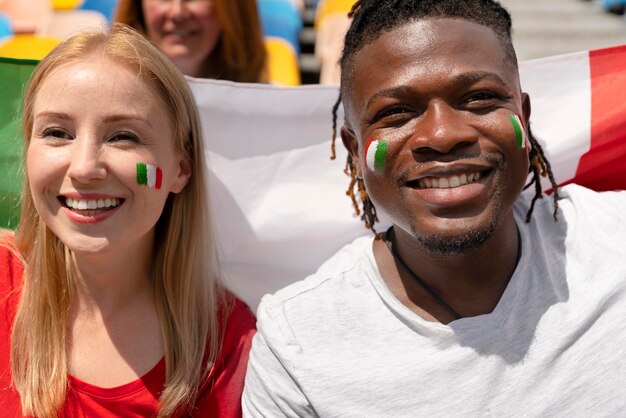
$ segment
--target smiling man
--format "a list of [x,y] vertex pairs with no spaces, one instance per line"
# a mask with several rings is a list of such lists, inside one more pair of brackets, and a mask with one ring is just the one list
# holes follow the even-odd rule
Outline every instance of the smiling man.
[[[340,135],[349,153],[348,163],[352,181],[362,201],[365,225],[374,229],[378,211],[393,223],[386,232],[355,240],[323,265],[315,275],[263,299],[258,312],[259,324],[250,359],[243,403],[246,416],[394,417],[437,416],[616,416],[626,410],[626,247],[626,192],[596,193],[574,185],[554,190],[551,199],[541,199],[540,175],[551,171],[541,148],[529,132],[530,98],[521,90],[511,35],[511,16],[493,0],[366,0],[357,2],[343,52],[341,94],[347,116]],[[536,193],[533,199],[521,194],[530,174]]]

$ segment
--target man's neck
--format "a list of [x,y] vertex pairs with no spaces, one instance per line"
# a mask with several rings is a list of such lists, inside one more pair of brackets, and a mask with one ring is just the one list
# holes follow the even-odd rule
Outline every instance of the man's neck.
[[[447,323],[456,319],[445,306],[446,304],[462,317],[470,317],[492,312],[499,301],[517,264],[519,252],[517,227],[511,214],[498,228],[493,235],[480,248],[459,254],[437,254],[427,249],[414,237],[395,227],[391,239],[391,243],[400,261],[396,259],[385,242],[377,239],[374,244],[374,253],[380,272],[388,287],[400,301],[425,319]],[[429,292],[433,293],[442,300],[438,301]]]

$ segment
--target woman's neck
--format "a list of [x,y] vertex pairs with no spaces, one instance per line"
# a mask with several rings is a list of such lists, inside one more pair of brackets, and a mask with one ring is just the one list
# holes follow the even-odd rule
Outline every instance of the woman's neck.
[[99,311],[105,314],[109,311],[114,311],[131,301],[152,293],[152,287],[150,282],[153,253],[152,247],[144,245],[103,254],[71,254],[75,277],[75,307],[81,310]]

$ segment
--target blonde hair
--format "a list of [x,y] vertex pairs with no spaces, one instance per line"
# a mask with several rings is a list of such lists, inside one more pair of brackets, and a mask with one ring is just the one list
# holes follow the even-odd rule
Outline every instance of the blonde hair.
[[[238,82],[267,82],[267,54],[257,8],[256,0],[212,0],[217,18],[221,24],[222,30],[219,40],[209,59],[212,65],[218,68],[219,74],[218,78]],[[146,25],[141,0],[119,0],[114,21],[129,25],[146,36]]]
[[[159,416],[167,416],[187,410],[193,405],[199,385],[208,377],[221,345],[222,323],[231,304],[217,278],[217,266],[207,203],[205,163],[199,118],[191,91],[179,70],[145,38],[124,25],[115,25],[109,32],[83,32],[61,43],[35,68],[24,94],[22,126],[25,140],[24,153],[28,148],[33,126],[33,107],[42,84],[53,70],[69,62],[81,60],[94,53],[102,54],[115,62],[137,71],[139,78],[161,97],[168,108],[175,131],[175,150],[189,160],[192,167],[192,175],[186,187],[178,194],[170,194],[164,210],[156,225],[153,283],[164,342],[166,366],[165,388],[161,395]],[[56,416],[65,401],[68,389],[66,352],[68,312],[74,286],[70,252],[40,218],[35,209],[26,172],[23,189],[21,218],[16,233],[16,243],[25,261],[24,285],[12,332],[11,357],[13,382],[20,395],[24,414],[41,417]]]

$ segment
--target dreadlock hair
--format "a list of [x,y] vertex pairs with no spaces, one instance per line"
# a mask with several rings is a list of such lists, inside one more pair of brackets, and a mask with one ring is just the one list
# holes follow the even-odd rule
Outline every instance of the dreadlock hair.
[[[365,46],[373,42],[385,33],[393,29],[417,20],[432,18],[455,18],[469,21],[491,28],[499,39],[509,63],[517,70],[517,60],[511,37],[512,23],[510,14],[495,0],[357,0],[348,14],[352,21],[345,38],[343,51],[339,62],[341,69],[341,79],[340,92],[332,110],[333,122],[332,127],[331,160],[336,158],[337,113],[344,94],[351,86],[354,75],[354,60],[357,53]],[[530,221],[536,200],[543,197],[540,177],[548,176],[552,187],[554,203],[554,219],[557,220],[557,214],[559,194],[557,185],[549,163],[540,144],[529,129],[529,138],[532,148],[529,154],[531,179],[524,190],[534,185],[535,193],[526,217],[526,223]],[[367,193],[363,179],[358,178],[356,169],[352,157],[348,155],[344,171],[351,179],[346,193],[351,199],[356,215],[360,215],[366,227],[376,233],[374,225],[378,220],[375,208]],[[362,213],[357,200],[357,193],[361,203]]]

